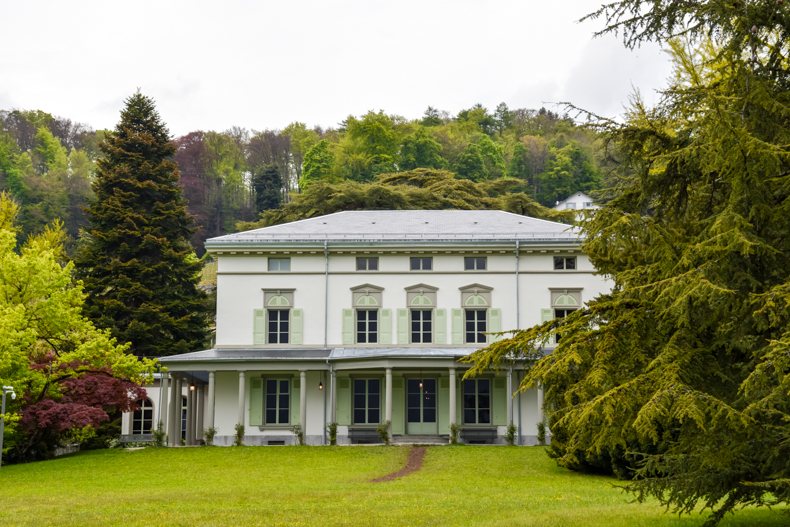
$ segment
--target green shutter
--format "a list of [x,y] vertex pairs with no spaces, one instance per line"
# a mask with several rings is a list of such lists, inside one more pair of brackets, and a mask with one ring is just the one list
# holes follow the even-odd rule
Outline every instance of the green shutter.
[[266,309],[253,309],[254,316],[253,327],[253,345],[261,345],[266,343]]
[[303,344],[303,309],[291,309],[291,343],[300,345]]
[[381,309],[379,313],[380,315],[380,327],[379,344],[392,345],[392,309]]
[[406,309],[397,309],[397,344],[409,344],[409,311]]
[[348,378],[337,378],[336,407],[336,418],[339,425],[347,425],[351,424],[351,397],[350,382]]
[[464,325],[463,316],[464,314],[462,309],[452,309],[451,313],[452,337],[451,335],[453,345],[459,345],[463,343],[463,329]]
[[354,343],[354,309],[342,309],[342,343],[345,345],[349,345]]
[[546,322],[551,320],[554,319],[554,314],[553,309],[547,308],[549,309],[541,309],[541,323]]
[[[489,323],[488,332],[494,333],[502,331],[502,325],[501,318],[502,316],[501,309],[497,308],[491,308],[488,312]],[[487,337],[489,343],[501,338],[501,336],[489,335]]]
[[500,377],[493,378],[492,387],[492,398],[491,403],[493,407],[492,410],[492,424],[500,426],[507,425],[507,406],[510,402],[507,394],[505,378]]
[[435,309],[435,344],[447,344],[447,320],[446,309]]
[[300,383],[299,378],[295,378],[290,381],[290,424],[298,424],[300,421],[299,411],[300,413]]
[[250,426],[262,426],[263,422],[263,383],[261,378],[250,378],[249,422]]

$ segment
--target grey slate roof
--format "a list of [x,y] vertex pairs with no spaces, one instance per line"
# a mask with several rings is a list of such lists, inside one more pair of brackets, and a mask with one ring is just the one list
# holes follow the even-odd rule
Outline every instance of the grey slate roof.
[[283,349],[238,348],[212,349],[159,358],[162,363],[202,362],[269,361],[342,360],[389,358],[405,358],[424,359],[451,358],[465,356],[473,352],[474,348],[466,347],[426,348],[404,347],[381,347],[381,348]]
[[331,350],[327,349],[266,349],[244,348],[229,348],[225,349],[211,349],[159,358],[161,363],[216,361],[216,362],[261,360],[266,361],[289,360],[325,360],[329,358]]
[[501,211],[479,210],[378,210],[374,211],[346,211],[289,223],[212,238],[206,241],[206,247],[214,250],[239,246],[249,246],[274,244],[339,242],[392,243],[434,243],[468,241],[475,242],[488,241],[492,242],[518,240],[527,242],[550,241],[561,241],[572,242],[580,240],[580,233],[577,228],[564,224]]

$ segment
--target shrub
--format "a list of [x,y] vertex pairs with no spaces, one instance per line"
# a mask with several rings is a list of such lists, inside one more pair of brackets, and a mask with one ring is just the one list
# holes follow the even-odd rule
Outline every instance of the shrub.
[[515,443],[517,429],[515,425],[511,422],[507,428],[506,436],[505,437],[508,445],[513,446]]
[[235,424],[235,431],[234,446],[243,446],[243,441],[245,433],[245,426],[241,423]]
[[213,446],[215,437],[217,432],[216,428],[212,426],[204,431],[204,438],[206,446]]
[[382,442],[386,445],[390,445],[390,434],[389,430],[390,426],[390,421],[386,421],[386,422],[379,424],[377,428],[377,431]]
[[294,434],[296,436],[299,446],[304,445],[304,432],[302,429],[300,425],[294,425],[292,429]]
[[329,440],[331,446],[335,446],[337,443],[337,425],[336,421],[328,424],[327,429]]
[[454,423],[450,425],[450,444],[454,445],[458,444],[458,440],[460,428],[456,423]]

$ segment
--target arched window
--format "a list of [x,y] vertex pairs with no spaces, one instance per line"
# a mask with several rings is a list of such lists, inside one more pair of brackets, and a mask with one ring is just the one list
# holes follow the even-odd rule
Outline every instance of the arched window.
[[138,401],[138,409],[134,411],[132,419],[132,435],[143,435],[151,433],[153,426],[153,405],[150,399],[148,398]]

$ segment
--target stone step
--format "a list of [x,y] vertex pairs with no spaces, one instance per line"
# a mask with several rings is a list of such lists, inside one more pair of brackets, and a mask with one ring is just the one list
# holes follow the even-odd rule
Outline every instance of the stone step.
[[394,435],[391,441],[395,444],[407,444],[430,445],[445,445],[449,443],[449,439],[447,436],[435,435]]

